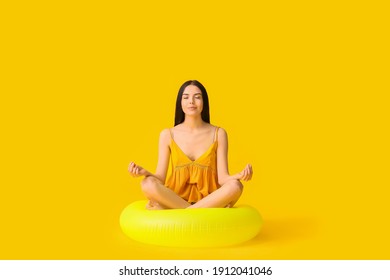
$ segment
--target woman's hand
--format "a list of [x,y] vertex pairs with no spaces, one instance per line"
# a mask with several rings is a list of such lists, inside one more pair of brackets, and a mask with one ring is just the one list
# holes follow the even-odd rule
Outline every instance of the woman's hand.
[[234,175],[233,176],[235,179],[240,180],[247,181],[251,180],[253,173],[253,172],[251,164],[247,164],[246,166],[241,172]]
[[131,176],[136,177],[149,175],[149,172],[145,169],[138,165],[137,165],[133,162],[132,161],[129,165],[128,170]]

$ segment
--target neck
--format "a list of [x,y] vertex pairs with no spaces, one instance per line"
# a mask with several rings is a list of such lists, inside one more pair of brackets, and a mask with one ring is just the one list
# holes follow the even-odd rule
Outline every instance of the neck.
[[186,116],[184,121],[182,124],[184,127],[190,130],[195,130],[200,128],[204,126],[205,123],[200,116]]

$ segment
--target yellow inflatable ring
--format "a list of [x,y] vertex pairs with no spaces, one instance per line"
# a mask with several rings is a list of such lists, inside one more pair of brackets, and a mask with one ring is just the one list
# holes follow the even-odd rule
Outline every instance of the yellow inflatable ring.
[[120,225],[123,232],[129,237],[140,242],[154,245],[178,247],[207,247],[226,246],[238,244],[249,240],[256,236],[259,232],[263,223],[262,218],[259,213],[255,208],[248,206],[239,206],[231,208],[211,208],[189,209],[149,210],[145,209],[147,201],[136,201],[127,206],[122,212],[120,216]]

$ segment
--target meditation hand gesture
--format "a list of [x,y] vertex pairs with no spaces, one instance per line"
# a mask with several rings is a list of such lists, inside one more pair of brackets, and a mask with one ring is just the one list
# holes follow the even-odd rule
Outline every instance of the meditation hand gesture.
[[142,167],[138,165],[137,165],[133,162],[132,161],[129,165],[128,170],[131,176],[136,177],[149,175],[149,172]]
[[251,164],[247,164],[245,168],[239,173],[235,174],[233,177],[236,179],[240,180],[247,181],[251,180],[253,173],[252,167]]

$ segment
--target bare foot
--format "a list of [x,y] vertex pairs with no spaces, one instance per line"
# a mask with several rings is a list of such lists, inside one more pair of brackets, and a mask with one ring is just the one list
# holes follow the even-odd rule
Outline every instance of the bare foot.
[[146,206],[146,209],[151,210],[163,210],[167,208],[165,208],[158,203],[150,200],[150,202],[149,200]]

